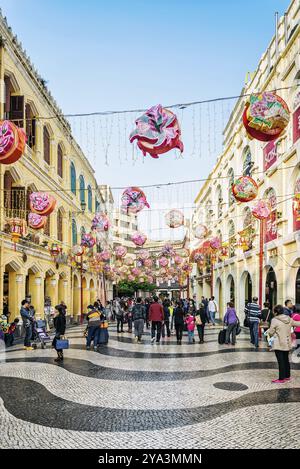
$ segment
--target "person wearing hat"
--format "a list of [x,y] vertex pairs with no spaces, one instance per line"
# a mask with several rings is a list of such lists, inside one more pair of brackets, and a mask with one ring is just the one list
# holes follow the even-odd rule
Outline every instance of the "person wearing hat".
[[100,330],[101,318],[101,314],[99,310],[92,305],[89,305],[88,308],[87,318],[88,324],[88,334],[86,340],[86,349],[90,351],[91,341],[93,340],[94,351],[95,349],[96,351],[98,345]]

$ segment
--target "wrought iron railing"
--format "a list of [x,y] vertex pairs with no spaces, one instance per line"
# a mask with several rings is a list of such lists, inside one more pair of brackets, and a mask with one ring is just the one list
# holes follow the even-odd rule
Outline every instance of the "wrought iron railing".
[[4,190],[4,216],[7,218],[15,218],[26,219],[28,214],[27,207],[27,202],[26,193],[25,189],[14,189],[9,190]]

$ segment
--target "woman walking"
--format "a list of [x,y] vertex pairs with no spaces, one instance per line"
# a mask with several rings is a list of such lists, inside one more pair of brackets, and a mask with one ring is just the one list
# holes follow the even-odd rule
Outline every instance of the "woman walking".
[[177,340],[177,345],[181,345],[184,326],[184,311],[182,307],[180,302],[178,301],[176,304],[176,308],[175,308],[173,313],[174,317],[174,323],[176,332]]
[[[292,315],[292,319],[295,321],[300,321],[300,304],[296,304],[294,309],[294,313]],[[294,332],[295,332],[297,345],[296,349],[299,349],[300,347],[300,327],[295,327]]]
[[300,321],[296,321],[290,317],[284,314],[284,309],[282,305],[276,305],[273,310],[274,318],[272,319],[270,328],[265,333],[270,337],[274,337],[274,341],[272,345],[272,348],[275,352],[279,368],[279,378],[272,380],[272,383],[281,384],[290,381],[290,373],[289,352],[292,348],[291,331],[291,327],[300,327]]
[[207,317],[204,304],[203,303],[199,303],[199,308],[196,312],[195,321],[198,333],[199,338],[199,342],[200,344],[204,343],[204,338],[205,324],[208,320],[207,321]]
[[227,310],[224,319],[224,323],[227,327],[226,332],[225,344],[229,345],[230,341],[230,337],[231,339],[231,344],[235,346],[236,340],[236,333],[238,322],[238,318],[234,306],[233,302],[229,302],[227,306]]
[[193,315],[189,311],[188,313],[185,322],[187,325],[188,336],[189,344],[195,343],[194,335],[195,323],[195,319]]
[[56,349],[58,357],[54,360],[57,362],[63,361],[63,350],[61,349],[57,349],[56,347],[56,343],[58,339],[65,334],[66,324],[65,310],[64,309],[61,305],[56,305],[55,310],[56,314],[54,318],[55,336],[51,345]]

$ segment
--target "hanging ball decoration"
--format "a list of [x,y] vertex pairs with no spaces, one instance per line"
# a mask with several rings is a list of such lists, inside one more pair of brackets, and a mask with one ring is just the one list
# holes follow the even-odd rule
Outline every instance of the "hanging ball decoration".
[[177,265],[181,265],[183,261],[183,258],[181,256],[177,255],[175,255],[174,260],[175,264]]
[[158,158],[160,153],[162,154],[176,148],[183,152],[183,144],[180,139],[181,133],[179,124],[176,116],[174,113],[158,104],[158,105],[152,107],[136,120],[136,128],[130,135],[130,142],[137,140],[139,149],[142,151],[145,157],[148,152],[152,158]]
[[11,164],[16,162],[21,157],[25,150],[26,139],[26,135],[23,129],[17,127],[13,122],[9,121],[0,121],[0,164]]
[[140,232],[136,232],[132,234],[131,237],[132,242],[137,246],[143,246],[147,240],[147,236],[144,234]]
[[44,228],[47,222],[47,217],[34,213],[29,213],[28,218],[28,223],[29,227],[35,230],[38,230]]
[[222,245],[220,238],[218,237],[213,237],[210,241],[210,246],[213,250],[217,250],[221,248],[221,243]]
[[115,249],[115,254],[118,259],[124,258],[126,256],[127,252],[127,248],[123,246],[117,246]]
[[102,213],[96,213],[96,214],[92,221],[92,230],[94,230],[98,232],[101,232],[108,231],[108,230],[110,226],[110,222],[108,216],[104,213],[100,212]]
[[161,255],[167,257],[172,257],[176,254],[175,253],[173,246],[171,244],[167,244],[162,248],[161,253]]
[[132,275],[134,275],[136,277],[140,275],[141,273],[141,269],[140,269],[136,267],[134,267],[134,269],[133,267],[131,271]]
[[149,258],[150,256],[150,254],[148,250],[143,250],[139,251],[137,255],[138,259],[143,260],[145,260]]
[[99,253],[101,257],[101,260],[106,262],[107,261],[110,259],[111,255],[109,250],[108,249],[104,249],[101,253]]
[[30,208],[33,213],[36,213],[43,216],[47,216],[51,214],[55,208],[56,204],[56,202],[55,198],[47,193],[39,192],[34,192],[29,195],[30,202]]
[[184,223],[184,217],[183,213],[179,210],[173,209],[166,214],[165,219],[166,224],[171,228],[177,228],[183,225]]
[[72,247],[72,255],[75,256],[82,256],[84,253],[84,247],[80,245],[76,245]]
[[169,261],[166,257],[161,257],[159,260],[159,265],[162,267],[166,267],[168,265]]
[[81,241],[81,245],[88,248],[93,248],[96,243],[96,241],[93,236],[89,233],[86,233],[82,235]]
[[266,219],[270,216],[271,212],[271,208],[269,202],[268,202],[261,200],[259,201],[258,201],[252,209],[252,215],[256,218],[260,220]]
[[145,208],[145,207],[149,208],[150,206],[147,201],[145,194],[139,187],[129,187],[125,189],[121,197],[121,210],[125,213],[130,213],[135,214],[139,212]]
[[288,124],[290,117],[290,112],[286,103],[281,97],[272,92],[264,92],[260,94],[252,94],[245,106],[243,117],[243,123],[249,137],[262,141],[269,141],[277,139],[282,133]]
[[249,176],[242,176],[237,179],[234,182],[232,186],[232,192],[236,200],[237,200],[241,202],[248,202],[256,198],[258,191],[258,186],[254,179],[253,179]]
[[194,234],[195,238],[202,240],[203,239],[207,237],[208,233],[208,229],[205,225],[201,224],[198,224],[194,229]]
[[131,257],[126,257],[124,260],[124,264],[127,266],[131,266],[134,265],[134,259]]
[[152,259],[148,258],[143,261],[145,267],[151,267],[153,266],[153,262]]

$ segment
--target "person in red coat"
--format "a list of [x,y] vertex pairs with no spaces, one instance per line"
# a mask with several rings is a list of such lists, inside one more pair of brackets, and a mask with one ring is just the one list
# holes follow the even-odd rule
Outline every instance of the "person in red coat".
[[155,335],[156,337],[156,343],[159,343],[161,334],[162,324],[164,320],[164,315],[163,306],[158,301],[158,297],[154,296],[154,302],[150,305],[149,312],[149,319],[151,322],[151,338],[152,336],[151,343],[153,344],[155,340]]

